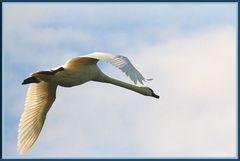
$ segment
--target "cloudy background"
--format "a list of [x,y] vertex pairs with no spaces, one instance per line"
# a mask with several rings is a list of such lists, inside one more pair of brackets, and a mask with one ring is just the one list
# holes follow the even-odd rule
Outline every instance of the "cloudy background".
[[[207,157],[235,157],[237,149],[236,138],[236,60],[237,3],[3,3],[3,158],[47,158],[51,157],[80,158],[112,157],[117,158],[150,158]],[[155,79],[145,85],[151,87],[161,98],[157,99],[140,95],[131,91],[107,84],[91,82],[72,88],[58,88],[56,100],[48,114],[44,127],[37,141],[24,157],[19,155],[16,150],[17,138],[17,130],[20,116],[23,111],[24,100],[28,86],[21,86],[22,80],[35,71],[59,66],[72,57],[89,53],[90,52],[99,51],[126,55],[145,77]],[[108,64],[100,62],[99,64],[104,72],[113,77],[131,83],[129,79],[120,71]]]

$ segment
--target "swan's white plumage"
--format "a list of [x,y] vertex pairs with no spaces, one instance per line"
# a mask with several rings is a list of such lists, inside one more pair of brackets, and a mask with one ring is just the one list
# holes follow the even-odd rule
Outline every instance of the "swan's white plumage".
[[36,140],[43,126],[45,119],[47,113],[55,99],[56,93],[56,89],[57,85],[48,83],[42,81],[39,83],[31,83],[28,89],[26,98],[25,103],[24,111],[21,117],[18,132],[18,152],[21,154],[25,153],[34,143]]
[[31,76],[23,81],[23,84],[30,84],[27,94],[25,102],[25,106],[24,111],[21,117],[19,126],[18,135],[18,152],[21,154],[25,153],[34,143],[38,137],[42,128],[48,111],[52,105],[55,99],[56,95],[56,89],[58,85],[65,87],[70,87],[80,85],[89,81],[95,81],[108,83],[116,85],[136,92],[146,96],[151,96],[157,98],[159,98],[150,88],[146,87],[141,87],[120,81],[112,78],[106,75],[98,68],[97,63],[100,59],[110,63],[124,72],[135,84],[138,82],[142,83],[147,80],[139,72],[131,63],[126,57],[119,55],[115,55],[104,53],[99,52],[95,52],[90,54],[73,58],[69,60],[63,65],[57,68],[45,71],[39,71],[31,74]]
[[119,55],[115,55],[107,53],[97,52],[93,52],[95,53],[88,54],[80,57],[85,57],[92,58],[100,60],[103,60],[111,64],[119,69],[123,72],[136,84],[137,84],[137,81],[143,84],[143,81],[149,80],[151,79],[145,79],[142,75],[132,64],[127,57]]

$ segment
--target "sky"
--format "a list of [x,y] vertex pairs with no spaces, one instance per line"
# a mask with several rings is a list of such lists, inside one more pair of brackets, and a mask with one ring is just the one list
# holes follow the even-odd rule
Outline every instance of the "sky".
[[[237,110],[236,96],[237,38],[237,3],[192,3],[80,3],[5,3],[3,5],[3,55],[2,59],[3,75],[3,110],[2,114],[3,128],[3,139],[2,151],[3,158],[234,158],[237,154],[236,124]],[[17,153],[17,130],[20,117],[23,111],[25,98],[28,85],[21,85],[22,81],[33,72],[56,67],[63,64],[69,59],[73,57],[90,53],[97,51],[123,55],[129,58],[133,65],[147,78],[154,78],[144,85],[152,88],[156,94],[160,95],[160,99],[149,97],[112,85],[94,82],[88,82],[80,86],[69,88],[58,87],[56,99],[47,116],[44,126],[38,139],[33,146],[25,155],[21,156]],[[120,80],[132,83],[121,71],[104,62],[97,63],[103,72],[110,76]]]

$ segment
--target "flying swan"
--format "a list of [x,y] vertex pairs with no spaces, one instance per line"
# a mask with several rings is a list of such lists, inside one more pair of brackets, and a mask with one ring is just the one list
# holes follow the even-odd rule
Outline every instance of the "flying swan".
[[17,149],[20,154],[24,154],[34,143],[38,137],[43,126],[47,113],[52,105],[56,97],[56,89],[58,85],[65,87],[70,87],[80,85],[89,81],[94,81],[108,83],[115,85],[134,91],[143,95],[158,98],[160,97],[154,93],[153,90],[148,87],[137,86],[114,79],[106,75],[101,71],[97,65],[98,60],[103,60],[109,63],[118,68],[126,74],[136,85],[138,81],[143,85],[143,81],[147,81],[131,63],[128,58],[120,55],[116,55],[99,52],[95,52],[87,55],[81,56],[76,57],[69,60],[63,65],[54,69],[43,71],[39,71],[31,74],[31,76],[24,80],[22,84],[30,84],[27,93],[24,107],[24,111],[21,117],[19,125],[18,134],[18,138]]

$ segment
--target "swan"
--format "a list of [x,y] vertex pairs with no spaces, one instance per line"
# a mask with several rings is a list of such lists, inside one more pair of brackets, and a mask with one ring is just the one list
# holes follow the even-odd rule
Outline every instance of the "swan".
[[63,65],[53,69],[43,71],[39,71],[32,74],[21,83],[24,84],[30,84],[27,92],[24,107],[24,111],[21,117],[19,125],[18,134],[18,138],[17,149],[20,154],[24,154],[30,149],[37,139],[43,126],[47,113],[52,105],[56,97],[56,90],[58,85],[65,87],[70,87],[80,85],[86,82],[90,81],[94,81],[108,83],[115,85],[134,91],[143,95],[158,98],[160,97],[154,93],[152,89],[148,87],[138,86],[123,82],[119,80],[110,77],[106,75],[101,71],[97,65],[98,60],[103,60],[109,63],[118,68],[126,74],[136,85],[139,81],[142,85],[144,81],[148,81],[152,79],[145,79],[139,72],[131,63],[128,58],[120,55],[115,55],[107,53],[100,52],[96,52],[85,55],[76,57],[69,60]]

